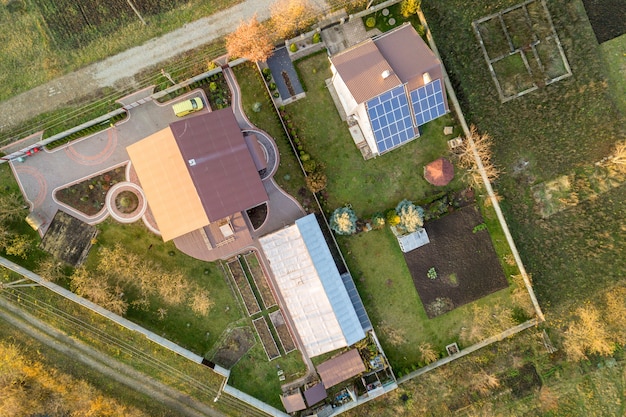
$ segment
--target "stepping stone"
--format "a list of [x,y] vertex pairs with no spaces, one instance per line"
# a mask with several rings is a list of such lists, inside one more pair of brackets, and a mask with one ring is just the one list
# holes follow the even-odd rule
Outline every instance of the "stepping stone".
[[385,9],[382,10],[383,17],[384,16],[388,16],[389,14],[389,10],[385,8]]
[[451,126],[446,126],[443,131],[444,133],[444,135],[449,135],[453,134],[453,127]]

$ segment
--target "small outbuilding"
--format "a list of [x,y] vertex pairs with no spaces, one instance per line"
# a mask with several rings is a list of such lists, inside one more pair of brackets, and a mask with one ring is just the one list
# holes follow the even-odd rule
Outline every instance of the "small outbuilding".
[[86,258],[97,234],[97,230],[95,226],[86,223],[64,212],[59,210],[55,215],[41,242],[40,247],[57,258],[75,267],[80,265]]
[[309,388],[304,391],[304,396],[309,407],[310,407],[322,401],[327,398],[327,393],[322,383],[319,383]]
[[447,159],[442,157],[428,164],[424,168],[424,177],[427,181],[433,185],[438,186],[444,186],[448,184],[454,177],[454,168],[451,162]]
[[325,388],[327,389],[340,383],[350,378],[358,375],[366,370],[364,363],[357,349],[352,349],[342,354],[319,365],[317,369],[319,375]]
[[289,394],[285,394],[280,397],[283,405],[287,413],[291,413],[302,410],[306,409],[306,405],[299,389],[295,393]]

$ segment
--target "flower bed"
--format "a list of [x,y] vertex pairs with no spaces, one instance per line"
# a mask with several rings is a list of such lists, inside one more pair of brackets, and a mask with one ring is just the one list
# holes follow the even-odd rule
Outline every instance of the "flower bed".
[[286,354],[292,352],[290,351],[296,350],[296,346],[285,322],[285,320],[280,310],[277,310],[269,315],[271,321],[275,328],[283,348]]
[[252,277],[261,297],[263,303],[266,309],[277,304],[267,281],[267,277],[259,262],[256,252],[252,252],[243,256],[244,258]]
[[228,263],[227,266],[237,286],[239,292],[244,302],[247,311],[250,316],[255,314],[261,311],[260,307],[243,270],[242,266],[238,258],[236,260]]
[[119,182],[125,181],[125,172],[124,167],[118,167],[112,170],[56,191],[54,195],[57,200],[62,203],[88,216],[93,216],[97,214],[104,208],[106,195],[108,191],[111,187]]
[[263,345],[266,353],[270,361],[276,358],[281,356],[275,341],[269,329],[268,325],[266,321],[263,317],[261,317],[253,321],[255,327]]

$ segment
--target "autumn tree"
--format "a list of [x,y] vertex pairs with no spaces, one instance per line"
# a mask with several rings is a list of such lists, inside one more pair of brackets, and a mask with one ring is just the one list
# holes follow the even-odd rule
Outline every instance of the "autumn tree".
[[475,157],[474,150],[480,159],[483,168],[487,177],[490,182],[495,180],[500,176],[500,171],[493,161],[493,140],[487,133],[479,134],[475,126],[471,125],[469,136],[465,138],[460,146],[456,148],[458,159],[458,163],[461,168],[465,169],[472,180],[476,184],[482,184],[482,179],[479,167]]
[[438,358],[438,354],[431,344],[426,342],[424,342],[417,346],[420,354],[420,360],[425,364],[429,364],[436,361]]
[[116,314],[123,316],[127,312],[128,304],[124,298],[123,293],[119,286],[112,287],[105,279],[97,278],[91,276],[85,267],[79,267],[74,272],[71,277],[70,287],[77,295],[82,296],[104,308]]
[[235,31],[226,36],[226,48],[229,56],[233,56],[245,58],[253,62],[264,61],[271,56],[274,48],[268,29],[261,24],[257,19],[256,14],[247,22],[241,22]]
[[327,182],[327,177],[324,172],[318,170],[318,171],[314,172],[306,176],[306,182],[307,186],[311,192],[316,193],[326,188]]
[[32,248],[32,240],[26,235],[18,234],[11,230],[11,223],[12,223],[24,218],[28,212],[21,196],[16,193],[9,193],[5,194],[0,194],[0,250],[4,250],[8,255],[17,256],[25,259]]
[[62,262],[51,256],[41,261],[37,267],[35,272],[44,279],[48,281],[55,282],[62,278],[64,275],[64,266]]
[[587,354],[610,355],[614,352],[616,345],[613,341],[607,325],[601,320],[599,311],[593,306],[587,305],[576,310],[575,319],[571,321],[564,335],[564,340],[563,345],[569,359],[573,361],[579,361],[587,358]]
[[271,22],[274,29],[278,36],[284,39],[292,37],[311,26],[316,19],[317,11],[308,0],[278,0],[270,6]]
[[340,207],[335,210],[332,214],[330,218],[330,228],[338,234],[341,235],[350,235],[356,233],[356,224],[358,219],[356,215],[352,209],[348,207]]
[[421,2],[421,0],[403,0],[401,3],[401,14],[406,18],[417,13],[419,9]]

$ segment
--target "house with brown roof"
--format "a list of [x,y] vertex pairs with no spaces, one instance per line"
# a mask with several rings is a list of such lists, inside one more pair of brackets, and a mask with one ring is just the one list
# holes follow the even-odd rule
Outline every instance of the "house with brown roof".
[[352,137],[366,159],[380,155],[420,136],[418,127],[449,112],[443,80],[443,71],[441,63],[412,26],[407,23],[393,30],[343,51],[331,57],[332,85],[337,94],[338,104],[345,113]]
[[148,205],[157,227],[164,241],[174,240],[175,245],[184,252],[201,259],[214,260],[219,258],[217,249],[238,239],[242,247],[252,242],[245,211],[268,201],[268,196],[259,173],[263,168],[264,157],[254,136],[244,136],[231,109],[222,109],[182,119],[126,148],[132,164],[148,201]]

